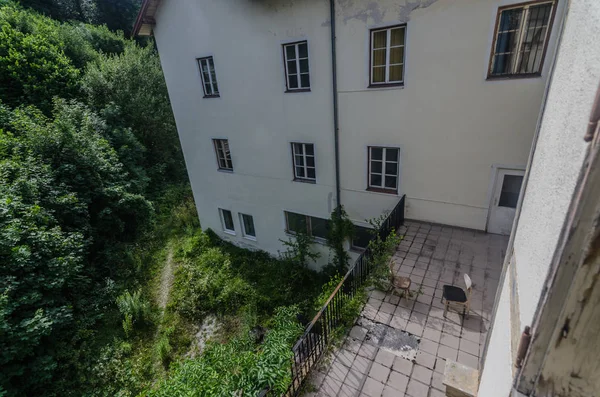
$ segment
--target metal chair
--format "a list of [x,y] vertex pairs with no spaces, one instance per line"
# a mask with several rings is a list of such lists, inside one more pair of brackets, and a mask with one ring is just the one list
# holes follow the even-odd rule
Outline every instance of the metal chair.
[[442,297],[440,301],[442,304],[444,299],[446,300],[444,314],[444,318],[448,310],[449,304],[454,304],[463,306],[463,317],[468,318],[470,307],[470,301],[472,290],[472,282],[469,276],[465,272],[464,277],[466,288],[466,293],[462,288],[450,285],[444,285]]

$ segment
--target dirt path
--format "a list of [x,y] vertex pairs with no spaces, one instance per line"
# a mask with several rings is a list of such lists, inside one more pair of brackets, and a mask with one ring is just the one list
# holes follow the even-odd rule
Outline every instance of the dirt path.
[[171,289],[174,279],[173,251],[172,245],[169,245],[164,267],[163,268],[161,274],[160,282],[157,299],[158,306],[164,311],[166,307]]

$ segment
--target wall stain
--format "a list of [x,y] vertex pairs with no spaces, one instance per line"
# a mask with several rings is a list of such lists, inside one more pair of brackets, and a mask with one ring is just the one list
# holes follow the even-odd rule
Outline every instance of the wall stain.
[[[383,23],[386,12],[391,11],[392,7],[387,7],[381,6],[377,1],[372,1],[368,3],[360,0],[338,0],[338,8],[337,17],[341,19],[346,24],[352,20],[358,20],[366,24],[368,23],[376,25]],[[408,1],[403,5],[395,5],[393,8],[397,15],[394,19],[401,23],[405,23],[409,21],[412,13],[416,10],[428,8],[439,0],[418,0],[414,1]],[[328,19],[320,25],[324,27],[330,26],[331,21]]]

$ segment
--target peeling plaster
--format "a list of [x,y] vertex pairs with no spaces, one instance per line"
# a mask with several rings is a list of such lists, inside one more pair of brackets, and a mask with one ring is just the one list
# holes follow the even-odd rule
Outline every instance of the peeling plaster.
[[[382,7],[377,1],[371,1],[365,6],[362,4],[358,5],[354,4],[358,2],[363,3],[359,0],[338,0],[339,9],[337,16],[346,24],[352,20],[359,20],[366,24],[369,22],[376,25],[383,23],[386,12],[391,10]],[[439,0],[416,0],[415,2],[407,1],[405,5],[398,5],[394,6],[397,17],[393,19],[402,23],[409,22],[412,12],[419,9],[424,9],[429,7]],[[328,19],[320,26],[330,26],[331,21]]]

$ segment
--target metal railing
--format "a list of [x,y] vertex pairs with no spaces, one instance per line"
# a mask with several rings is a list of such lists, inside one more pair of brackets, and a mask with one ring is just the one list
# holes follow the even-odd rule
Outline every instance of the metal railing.
[[[304,381],[312,368],[327,349],[327,345],[332,333],[341,322],[343,305],[353,297],[366,281],[373,267],[370,250],[367,248],[357,259],[338,285],[320,310],[307,327],[303,335],[293,347],[294,357],[291,370],[292,376],[292,382],[285,395],[290,397],[297,396]],[[383,222],[379,230],[379,234],[383,240],[394,230],[398,229],[404,222],[405,195],[403,196],[396,206]],[[263,390],[258,396],[268,395],[267,390]]]

